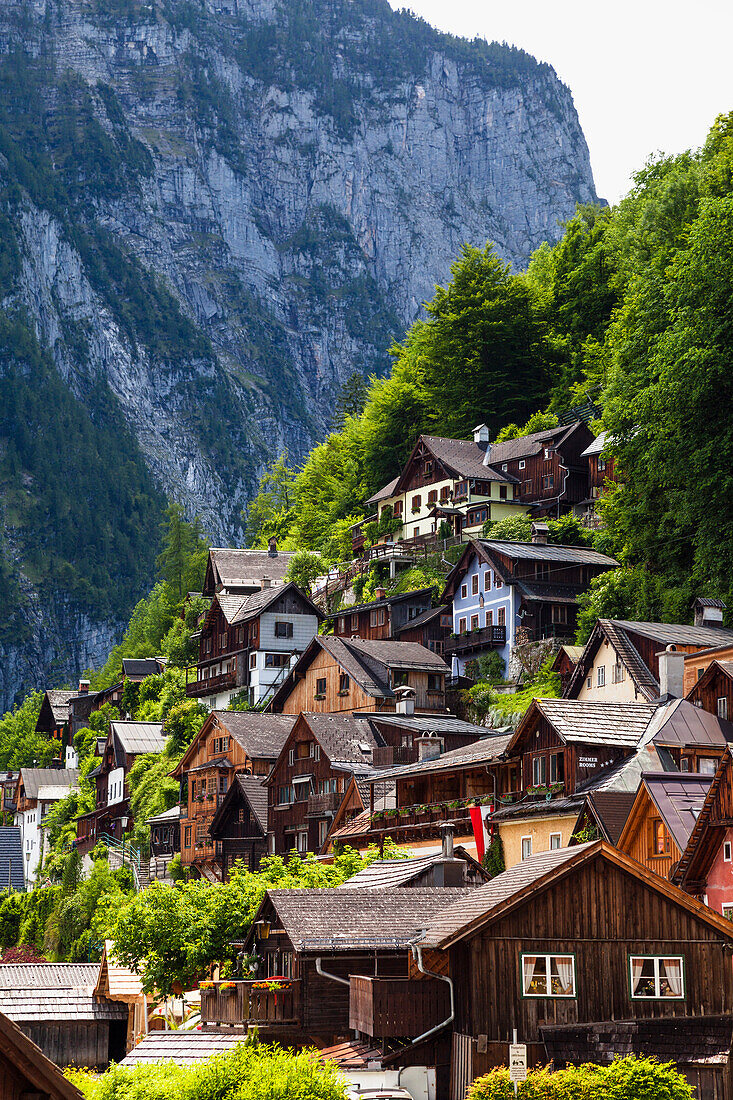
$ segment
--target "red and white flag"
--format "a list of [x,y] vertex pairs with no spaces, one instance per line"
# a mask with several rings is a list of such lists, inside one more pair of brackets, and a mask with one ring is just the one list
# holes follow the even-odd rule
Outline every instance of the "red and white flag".
[[472,806],[470,812],[477,852],[477,858],[480,863],[491,840],[493,829],[491,823],[491,818],[493,814],[493,804]]

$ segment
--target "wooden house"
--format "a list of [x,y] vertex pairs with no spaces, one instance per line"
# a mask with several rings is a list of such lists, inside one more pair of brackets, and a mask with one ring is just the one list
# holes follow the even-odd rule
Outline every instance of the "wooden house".
[[479,887],[489,880],[490,876],[476,859],[462,845],[454,846],[454,825],[447,822],[442,828],[442,843],[439,851],[404,859],[390,859],[374,861],[347,880],[338,889],[389,890],[397,888],[451,887]]
[[[206,1024],[258,1025],[262,1038],[321,1045],[348,1038],[356,1025],[350,1018],[350,975],[368,975],[390,999],[390,1022],[398,1021],[400,1037],[418,1037],[414,1018],[402,1017],[401,990],[407,983],[411,940],[447,905],[476,891],[469,888],[396,888],[383,890],[343,889],[269,890],[259,908],[243,949],[260,957],[258,972],[253,981],[237,981],[234,994],[214,989],[202,989],[202,1021]],[[425,995],[433,997],[433,1012],[447,1015],[448,991],[443,982],[425,987]],[[266,986],[274,980],[282,988],[272,991]],[[383,1029],[388,1015],[386,1008],[378,1026]]]
[[121,965],[114,955],[114,943],[110,940],[105,940],[93,995],[103,1001],[119,1003],[127,1007],[126,1053],[130,1051],[148,1029],[148,1008],[147,997],[143,990],[140,976],[128,968]]
[[261,776],[239,773],[234,776],[227,792],[213,817],[209,832],[221,865],[223,881],[228,881],[234,864],[239,862],[250,871],[258,871],[261,859],[267,854],[268,842],[268,795]]
[[146,658],[123,658],[122,662],[123,672],[123,682],[128,680],[134,683],[139,683],[151,676],[159,675],[163,673],[169,660],[165,657],[148,657]]
[[271,709],[277,713],[299,714],[303,712],[396,712],[403,696],[407,701],[402,706],[420,713],[445,712],[445,678],[450,671],[440,656],[413,642],[337,638],[328,636],[315,636],[272,699]]
[[590,789],[584,797],[577,821],[572,830],[570,844],[576,836],[585,840],[602,839],[616,847],[636,796],[635,791],[625,790]]
[[626,701],[652,701],[664,695],[684,696],[683,685],[685,654],[693,654],[723,644],[733,645],[733,632],[707,625],[697,626],[604,619],[598,619],[564,693],[568,698],[603,702]]
[[83,1100],[83,1094],[66,1078],[59,1067],[51,1061],[35,1043],[12,1021],[0,1011],[0,1096],[6,1100]]
[[[708,660],[697,654],[685,659],[685,680],[688,681],[688,666],[697,673],[685,697],[694,705],[725,720],[733,721],[733,646],[723,651],[716,651],[712,658]],[[704,666],[698,663],[702,660],[706,660]]]
[[[514,1028],[528,1048],[528,1063],[609,1062],[617,1055],[632,1052],[670,1056],[702,1096],[730,1100],[730,1008],[733,996],[733,969],[720,963],[733,949],[733,927],[725,919],[605,842],[600,841],[543,854],[505,872],[438,915],[418,942],[424,968],[446,974],[452,980],[455,1009],[451,1100],[461,1100],[472,1078],[506,1062]],[[402,996],[423,1002],[419,982],[412,982]]]
[[453,632],[445,647],[446,658],[453,659],[453,674],[463,674],[470,662],[483,654],[497,651],[507,670],[520,628],[523,640],[535,641],[547,638],[571,639],[575,632],[579,595],[587,589],[592,579],[619,564],[613,559],[590,548],[548,544],[541,525],[534,525],[534,541],[530,543],[479,539],[471,540],[449,575],[440,601],[452,606]]
[[216,594],[250,596],[263,589],[283,584],[294,553],[278,551],[276,540],[271,537],[267,550],[228,548],[210,548],[202,592],[205,597],[212,597]]
[[60,1066],[74,1065],[99,1070],[105,1070],[111,1061],[120,1061],[125,1055],[128,1024],[128,1006],[94,994],[99,971],[98,963],[27,964],[0,964],[0,1012],[13,1021],[41,1050],[46,1057]]
[[664,878],[671,878],[673,870],[686,847],[712,781],[709,775],[689,774],[681,773],[643,774],[640,786],[617,845],[618,849]]
[[14,823],[20,830],[25,868],[26,887],[31,887],[35,882],[44,854],[45,833],[43,827],[45,817],[53,805],[67,796],[76,786],[79,774],[77,769],[65,769],[58,766],[44,769],[21,768],[16,781],[14,800],[15,805]]
[[89,774],[96,786],[96,808],[78,819],[77,829],[78,847],[84,852],[93,848],[100,836],[105,834],[119,841],[132,824],[129,797],[129,773],[139,756],[164,752],[167,739],[161,723],[125,721],[112,721],[100,764]]
[[236,774],[247,774],[262,778],[266,776],[277,759],[294,723],[295,718],[254,712],[213,711],[171,775],[181,782],[181,856],[183,865],[208,878],[219,878],[221,874],[221,861],[216,851],[210,828],[216,811],[222,804]]
[[317,633],[323,614],[295,584],[289,583],[273,587],[268,587],[250,595],[216,593],[199,632],[199,657],[195,679],[187,682],[187,695],[200,699],[212,709],[226,709],[234,696],[244,692],[251,706],[269,701],[299,656]]
[[372,640],[381,639],[396,639],[402,629],[430,609],[432,602],[432,588],[427,588],[388,596],[384,588],[377,588],[374,600],[364,604],[340,608],[338,613],[331,617],[334,636],[345,638],[355,637]]
[[561,690],[561,694],[564,694],[566,688],[569,683],[578,661],[582,655],[583,651],[583,647],[569,644],[562,644],[556,654],[550,669],[560,677]]
[[150,829],[150,878],[160,879],[168,877],[168,868],[173,857],[181,852],[180,817],[182,811],[179,803],[172,807],[147,819],[146,822]]
[[587,462],[587,496],[575,506],[574,511],[590,527],[597,527],[600,521],[596,511],[597,503],[606,491],[609,484],[615,480],[616,466],[615,457],[610,450],[611,440],[607,431],[602,431],[582,453],[581,458]]
[[715,775],[712,779],[700,811],[692,827],[687,843],[672,870],[672,881],[686,891],[729,919],[733,919],[733,757],[730,746],[725,751]]
[[60,746],[67,728],[69,719],[69,701],[78,694],[78,692],[58,689],[45,690],[36,724],[36,731],[43,733],[47,738],[57,740]]
[[444,656],[446,643],[452,628],[452,617],[451,608],[446,604],[425,611],[398,629],[395,636],[398,640],[418,643],[441,656]]

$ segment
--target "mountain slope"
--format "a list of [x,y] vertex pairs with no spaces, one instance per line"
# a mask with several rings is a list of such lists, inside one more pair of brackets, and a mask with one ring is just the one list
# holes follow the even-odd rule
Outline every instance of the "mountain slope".
[[[241,538],[241,511],[254,490],[262,461],[283,447],[301,455],[328,429],[337,389],[354,371],[383,373],[388,343],[412,321],[464,241],[495,240],[502,256],[522,265],[541,240],[559,236],[558,221],[595,196],[587,151],[569,92],[550,69],[515,49],[449,38],[378,0],[7,0],[0,13],[0,207],[0,306],[13,331],[34,335],[82,416],[122,439],[129,470],[136,469],[145,503],[128,501],[127,516],[167,494],[199,514],[217,542]],[[13,608],[34,593],[48,608],[57,596],[90,618],[85,633],[104,628],[141,592],[156,553],[149,518],[140,521],[135,570],[119,569],[114,599],[95,583],[86,595],[49,569],[34,573],[27,563],[38,533],[27,513],[6,518],[5,541],[24,599],[6,585]],[[84,543],[90,524],[117,524],[105,503],[90,521],[64,478],[58,486],[77,538],[60,556],[77,575],[87,567]],[[23,370],[28,351],[23,340],[6,348],[8,377]],[[93,460],[102,503],[116,481],[108,462]],[[78,655],[59,659],[59,676],[78,666]],[[10,441],[18,426],[5,420],[1,432]],[[47,622],[52,634],[63,638],[67,628]]]

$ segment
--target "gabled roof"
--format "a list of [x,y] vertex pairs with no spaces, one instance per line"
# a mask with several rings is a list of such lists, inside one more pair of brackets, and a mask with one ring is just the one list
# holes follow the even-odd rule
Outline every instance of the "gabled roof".
[[20,828],[15,826],[0,826],[0,891],[11,888],[17,891],[25,890],[24,873],[24,862]]
[[[433,854],[405,859],[377,860],[371,863],[338,887],[340,889],[382,890],[408,886],[410,882],[419,877],[433,867],[445,862],[445,856],[440,852]],[[486,881],[489,877],[488,873],[459,845],[455,850],[455,860],[461,861],[470,865],[473,872]]]
[[78,782],[79,769],[66,769],[48,768],[44,769],[32,768],[22,768],[20,774],[22,785],[25,791],[25,797],[30,800],[37,799],[39,788],[43,786],[54,786],[63,787],[68,790]]
[[59,1067],[55,1065],[27,1035],[6,1015],[0,1012],[0,1048],[3,1058],[31,1088],[25,1090],[21,1084],[17,1095],[38,1095],[50,1100],[83,1100],[83,1095],[64,1075]]
[[128,1003],[136,1001],[144,996],[141,980],[138,974],[128,968],[122,966],[116,958],[114,952],[114,942],[106,939],[98,971],[96,984],[94,990],[95,996],[106,997],[112,1000]]
[[209,553],[203,595],[212,596],[219,585],[226,591],[246,590],[248,588],[261,588],[263,579],[268,578],[275,584],[282,583],[293,556],[293,552],[278,552],[271,554],[268,550],[223,548],[210,548]]
[[580,426],[585,427],[581,421],[576,421],[568,425],[561,425],[514,439],[491,444],[490,455],[490,460],[493,465],[518,459],[530,457],[540,453],[546,445],[561,446]]
[[246,753],[252,760],[276,760],[295,723],[297,716],[253,712],[213,711],[218,723]]
[[399,479],[399,475],[390,481],[365,501],[366,504],[375,504],[389,498],[394,495]]
[[303,713],[299,717],[304,721],[332,764],[361,765],[364,773],[372,773],[372,751],[380,744],[369,725],[361,718],[349,713]]
[[180,816],[181,808],[179,803],[170,808],[146,819],[146,824],[164,824],[168,823],[172,824],[180,820]]
[[166,668],[166,661],[153,657],[146,658],[123,658],[122,664],[123,668],[123,676],[128,678],[143,679],[155,675],[159,675]]
[[631,791],[599,790],[591,790],[585,796],[584,810],[595,822],[603,837],[616,847],[635,799],[635,793]]
[[207,620],[214,617],[217,604],[219,606],[228,625],[238,625],[249,621],[266,611],[268,607],[278,601],[288,592],[296,593],[302,605],[302,613],[316,616],[320,623],[324,618],[324,614],[293,581],[262,589],[249,595],[238,594],[216,593],[206,616]]
[[396,492],[407,487],[405,477],[416,449],[422,444],[453,476],[461,478],[470,478],[507,483],[516,483],[517,479],[511,475],[495,468],[496,463],[491,450],[491,464],[485,464],[486,448],[472,441],[425,435],[421,435],[414,448],[397,481]]
[[[684,851],[701,810],[712,781],[712,776],[693,773],[665,773],[661,775],[647,773],[642,776],[642,784],[637,795],[636,803],[643,798],[643,791],[647,793],[680,851]],[[631,828],[633,809],[627,821],[627,827]],[[621,840],[622,844],[627,830],[625,828]]]
[[599,857],[637,879],[643,885],[656,891],[712,927],[728,941],[733,942],[733,925],[727,920],[607,843],[602,840],[539,854],[523,861],[494,878],[485,886],[473,890],[457,904],[439,914],[421,938],[423,946],[445,949],[503,915],[513,908],[531,899],[535,891],[544,889],[576,868]]
[[267,791],[262,782],[262,776],[257,776],[241,773],[236,773],[225,796],[213,817],[210,828],[212,837],[216,836],[220,827],[225,823],[232,804],[239,802],[243,797],[249,805],[254,819],[263,837],[267,835],[268,825],[268,806]]
[[697,746],[724,749],[727,743],[733,741],[733,723],[694,705],[686,699],[675,698],[658,708],[653,723],[654,727],[653,738],[656,744],[671,747]]
[[397,887],[393,889],[366,892],[360,889],[315,889],[269,890],[260,911],[268,901],[272,904],[287,935],[296,951],[307,953],[350,951],[371,949],[402,950],[444,909],[459,899],[466,899],[477,891],[471,888],[415,887]]
[[473,723],[464,721],[451,713],[420,714],[406,715],[390,712],[371,712],[364,718],[378,727],[385,725],[416,733],[439,734],[458,734],[476,739],[481,739],[495,736],[498,731]]
[[441,605],[434,608],[430,608],[407,622],[397,629],[397,636],[406,631],[421,627],[432,621],[441,615],[449,612],[448,605]]
[[622,629],[650,639],[664,646],[673,643],[701,647],[718,647],[724,645],[733,645],[733,630],[727,628],[709,627],[701,627],[685,624],[676,624],[614,620]]
[[672,880],[692,892],[697,884],[703,883],[727,831],[727,827],[719,823],[727,819],[728,810],[723,808],[728,802],[733,766],[733,754],[729,745],[720,760],[709,787],[704,801],[680,858],[673,870]]
[[587,547],[562,545],[553,543],[538,543],[503,540],[483,540],[477,540],[487,555],[498,553],[516,560],[528,560],[573,565],[581,565],[585,564],[606,566],[610,568],[618,567],[618,562],[609,556]]
[[608,438],[610,433],[606,430],[601,432],[581,454],[581,457],[588,457],[601,454],[607,442],[611,442]]
[[[394,604],[408,601],[413,602],[422,598],[430,604],[433,588],[427,587],[407,592],[387,595],[383,598],[373,600],[367,603],[343,606],[328,618],[333,619],[379,608],[385,608]],[[411,624],[417,622],[417,617],[409,622]],[[423,616],[429,612],[423,612]]]
[[42,706],[48,706],[51,712],[54,722],[58,726],[62,726],[68,719],[68,705],[70,700],[78,695],[77,691],[61,689],[50,689],[45,692]]
[[128,1012],[126,1006],[94,998],[94,991],[99,971],[98,964],[0,964],[0,1010],[13,1020],[20,1023],[79,1021],[126,1019]]
[[321,651],[326,651],[365,693],[375,698],[394,698],[394,693],[389,683],[389,669],[426,671],[449,675],[450,671],[442,658],[418,643],[386,640],[349,639],[317,634],[312,640],[272,698],[271,706],[274,711],[287,698],[296,682],[305,672],[316,655]]
[[371,783],[408,777],[478,767],[501,758],[505,753],[514,736],[510,733],[489,735],[471,744],[443,753],[434,759],[424,760],[379,771],[369,779]]
[[167,738],[162,723],[127,721],[112,721],[110,727],[112,736],[117,739],[125,753],[129,755],[136,755],[144,753],[161,753],[165,748]]
[[715,678],[719,673],[728,679],[733,681],[733,660],[729,659],[714,659],[705,669],[703,673],[693,686],[691,690],[688,694],[688,698],[695,689],[699,690],[708,686],[709,682]]
[[656,708],[649,704],[625,702],[608,703],[592,702],[583,700],[546,698],[533,700],[521,721],[506,751],[510,753],[522,739],[538,713],[545,717],[563,743],[581,743],[636,748],[655,713]]

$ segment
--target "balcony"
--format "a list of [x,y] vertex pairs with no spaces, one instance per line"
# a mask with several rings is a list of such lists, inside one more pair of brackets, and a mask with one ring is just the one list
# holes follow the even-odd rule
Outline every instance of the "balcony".
[[334,813],[338,807],[343,797],[342,793],[334,792],[319,794],[312,794],[308,796],[307,811],[308,816],[320,816],[330,813]]
[[197,679],[186,683],[186,693],[188,697],[197,698],[210,695],[222,691],[235,689],[239,686],[236,668],[226,673],[205,679]]
[[503,647],[506,643],[506,625],[495,625],[469,631],[447,640],[445,644],[445,655],[461,654],[493,647]]
[[[267,1028],[281,1028],[299,1026],[301,1015],[300,980],[272,979],[253,981],[236,981],[232,983],[217,983],[211,988],[201,987],[201,1022],[205,1024],[246,1026],[252,1024]],[[232,985],[231,989],[221,989],[222,985]]]
[[418,758],[418,750],[417,746],[379,746],[374,748],[373,753],[373,764],[375,768],[384,768],[417,762]]
[[450,1012],[450,995],[447,983],[436,979],[413,980],[408,979],[350,976],[350,1013],[349,1026],[372,1038],[414,1038],[445,1020]]

